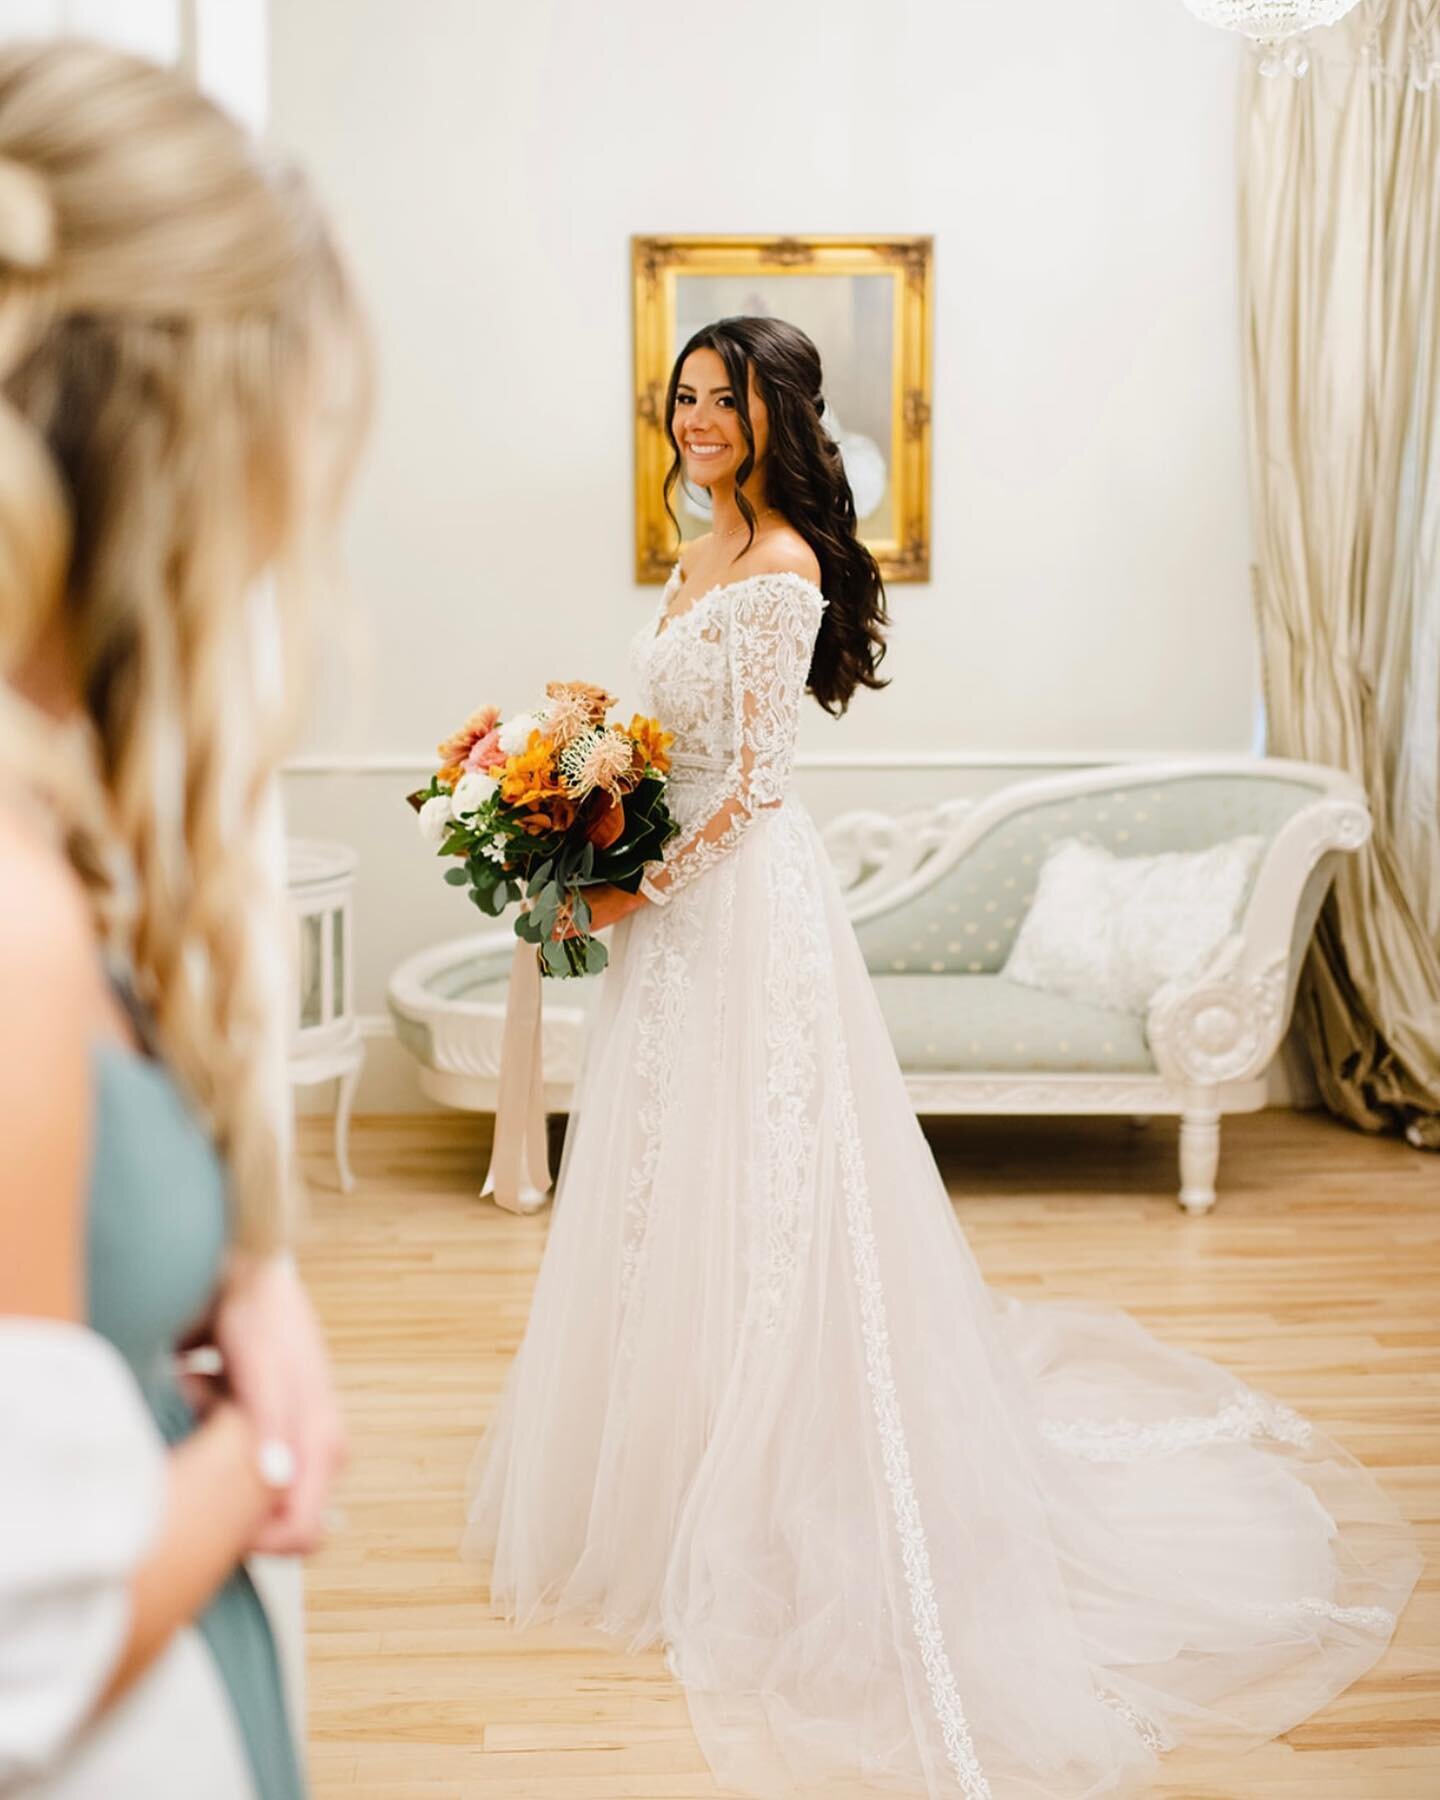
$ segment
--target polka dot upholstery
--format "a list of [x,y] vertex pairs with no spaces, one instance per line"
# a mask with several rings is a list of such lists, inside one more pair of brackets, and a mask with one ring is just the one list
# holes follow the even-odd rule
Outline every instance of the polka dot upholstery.
[[902,1067],[909,1073],[1002,1072],[1156,1072],[1139,1017],[1096,1007],[1014,984],[1002,976],[976,976],[959,983],[945,975],[877,975],[872,979]]
[[1034,893],[1037,876],[1049,847],[1067,836],[1107,848],[1119,855],[1146,855],[1169,850],[1198,850],[1249,832],[1271,838],[1297,809],[1316,800],[1317,788],[1298,782],[1238,773],[1136,783],[1029,805],[998,820],[941,878],[899,909],[864,922],[856,929],[869,968],[877,975],[993,974],[1003,967]]

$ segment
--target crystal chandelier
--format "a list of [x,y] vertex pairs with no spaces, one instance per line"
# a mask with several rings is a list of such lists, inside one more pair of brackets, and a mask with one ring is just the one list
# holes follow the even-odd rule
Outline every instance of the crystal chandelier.
[[1285,71],[1297,77],[1305,73],[1309,63],[1301,35],[1312,29],[1334,25],[1353,9],[1359,0],[1183,0],[1189,11],[1205,23],[1242,33],[1261,48],[1260,73],[1271,77]]

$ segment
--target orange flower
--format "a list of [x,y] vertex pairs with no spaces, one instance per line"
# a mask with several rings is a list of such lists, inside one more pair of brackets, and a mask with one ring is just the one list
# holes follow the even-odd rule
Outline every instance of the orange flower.
[[438,773],[438,779],[452,787],[464,771],[465,758],[474,744],[489,733],[499,720],[499,709],[493,706],[485,706],[474,712],[462,727],[438,745],[437,752],[442,766]]
[[567,831],[574,822],[575,814],[575,802],[562,795],[555,795],[522,816],[519,822],[528,834],[540,836]]
[[555,746],[552,740],[534,730],[526,751],[509,759],[500,773],[500,796],[509,805],[524,808],[532,808],[551,798],[563,795],[564,791],[558,779],[555,764]]
[[632,719],[628,733],[636,745],[637,763],[640,767],[651,766],[661,773],[668,773],[670,766],[668,751],[674,741],[673,734],[663,731],[658,721],[636,714]]

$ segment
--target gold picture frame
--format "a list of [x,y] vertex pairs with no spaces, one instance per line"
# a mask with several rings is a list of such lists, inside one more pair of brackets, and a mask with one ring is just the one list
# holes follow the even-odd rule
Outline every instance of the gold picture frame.
[[[827,405],[840,393],[857,417],[836,424],[858,505],[880,495],[862,514],[861,533],[888,582],[929,580],[931,554],[930,494],[931,340],[933,309],[933,239],[928,236],[743,237],[744,236],[633,236],[636,580],[658,583],[667,579],[675,557],[675,533],[663,503],[663,482],[672,458],[662,411],[674,356],[698,325],[731,313],[765,311],[791,319],[814,338],[825,366]],[[703,515],[682,510],[705,501],[675,490],[683,527],[703,528]],[[848,279],[848,291],[818,285]]]

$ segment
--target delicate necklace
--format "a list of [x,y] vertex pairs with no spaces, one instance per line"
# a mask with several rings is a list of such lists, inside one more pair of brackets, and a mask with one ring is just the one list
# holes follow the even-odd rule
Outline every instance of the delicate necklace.
[[[747,528],[744,521],[739,525],[718,533],[720,537],[725,538]],[[759,521],[769,516],[781,516],[772,508],[768,508],[757,515],[755,522],[758,526]]]

